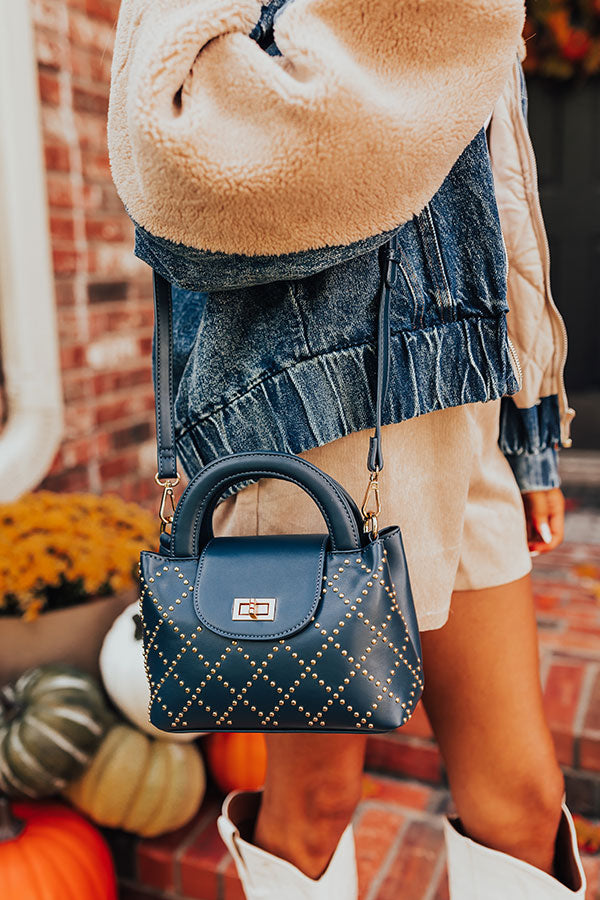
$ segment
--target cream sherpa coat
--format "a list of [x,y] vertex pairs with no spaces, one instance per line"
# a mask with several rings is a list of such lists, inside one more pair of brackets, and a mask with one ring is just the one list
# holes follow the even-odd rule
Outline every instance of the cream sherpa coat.
[[523,24],[524,0],[292,0],[276,16],[275,40],[282,56],[270,56],[248,36],[262,9],[258,0],[123,0],[117,33],[109,121],[109,144],[114,180],[131,217],[151,233],[198,249],[250,255],[286,253],[354,242],[394,228],[419,212],[438,189],[459,155],[486,121],[510,73]]

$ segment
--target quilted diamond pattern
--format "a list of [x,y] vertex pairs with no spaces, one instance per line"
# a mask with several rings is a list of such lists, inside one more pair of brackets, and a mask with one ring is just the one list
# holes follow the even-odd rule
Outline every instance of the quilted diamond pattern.
[[301,631],[281,640],[236,640],[222,637],[200,623],[194,609],[194,589],[198,558],[173,558],[143,551],[140,560],[140,607],[144,628],[144,658],[151,689],[150,714],[151,722],[164,731],[271,731],[388,731],[409,720],[423,689],[419,639],[400,532],[394,527],[357,553],[327,552],[320,600],[312,618]]

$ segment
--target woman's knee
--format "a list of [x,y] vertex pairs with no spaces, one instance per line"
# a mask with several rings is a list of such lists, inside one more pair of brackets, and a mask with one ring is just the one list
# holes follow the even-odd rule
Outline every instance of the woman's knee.
[[554,842],[561,813],[561,803],[564,792],[564,781],[560,768],[552,754],[544,762],[536,757],[527,762],[522,760],[514,770],[503,777],[490,768],[487,779],[479,779],[465,790],[458,791],[455,797],[458,813],[468,834],[475,840],[493,848],[517,856],[526,856],[528,851],[551,846]]
[[362,777],[354,772],[351,778],[344,778],[342,774],[331,772],[320,776],[305,785],[304,800],[306,814],[313,820],[327,821],[332,823],[346,824],[352,817],[361,797],[362,783]]
[[311,772],[303,772],[301,776],[290,780],[283,790],[270,783],[268,776],[265,787],[263,804],[270,806],[275,805],[281,809],[294,810],[294,815],[314,827],[316,825],[334,828],[345,826],[352,817],[361,796],[362,782],[362,773],[353,768],[320,768]]
[[359,801],[361,792],[364,754],[364,740],[357,741],[355,736],[329,735],[313,735],[303,736],[281,735],[271,737],[268,743],[268,765],[263,801],[264,810],[269,818],[276,818],[285,810],[292,810],[297,820],[313,824],[317,822],[324,826],[329,822],[333,830],[350,820]]
[[268,758],[266,792],[281,797],[298,798],[316,814],[328,817],[338,814],[344,815],[355,807],[360,795],[364,757],[365,741],[353,735],[311,735],[273,735],[267,740]]

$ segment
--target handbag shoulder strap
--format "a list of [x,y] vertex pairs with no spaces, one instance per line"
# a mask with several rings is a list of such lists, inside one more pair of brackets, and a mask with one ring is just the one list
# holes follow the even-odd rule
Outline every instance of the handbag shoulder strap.
[[[157,454],[158,470],[154,480],[164,488],[160,514],[164,525],[171,520],[165,514],[167,501],[173,506],[173,488],[178,482],[175,436],[174,407],[173,362],[172,287],[158,272],[154,271],[155,335],[155,355],[154,366]],[[390,329],[390,296],[397,277],[396,255],[397,239],[395,234],[380,250],[381,278],[380,282],[377,337],[377,373],[375,406],[376,418],[374,435],[370,438],[367,466],[371,474],[362,510],[365,517],[365,528],[370,531],[369,523],[377,527],[376,516],[379,511],[379,488],[377,477],[384,464],[381,437],[382,419],[389,381]],[[373,499],[376,505],[371,508]]]

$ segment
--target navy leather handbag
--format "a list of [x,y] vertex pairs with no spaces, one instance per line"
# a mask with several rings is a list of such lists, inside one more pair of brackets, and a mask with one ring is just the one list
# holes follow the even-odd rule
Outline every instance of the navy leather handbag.
[[[383,249],[378,337],[377,424],[369,449],[370,478],[362,512],[340,484],[304,459],[284,452],[235,453],[210,463],[190,481],[175,509],[172,490],[177,482],[172,387],[171,286],[155,273],[156,398],[158,454],[157,482],[162,485],[160,552],[142,551],[140,559],[140,606],[145,664],[151,692],[149,712],[151,722],[163,731],[388,731],[404,724],[413,712],[423,689],[420,642],[400,528],[378,529],[379,475],[384,462],[381,451],[381,418],[388,376],[389,298],[396,272],[393,241]],[[212,513],[225,491],[248,480],[267,477],[288,480],[306,491],[322,512],[327,532],[317,535],[253,536],[234,538],[212,536]]]

